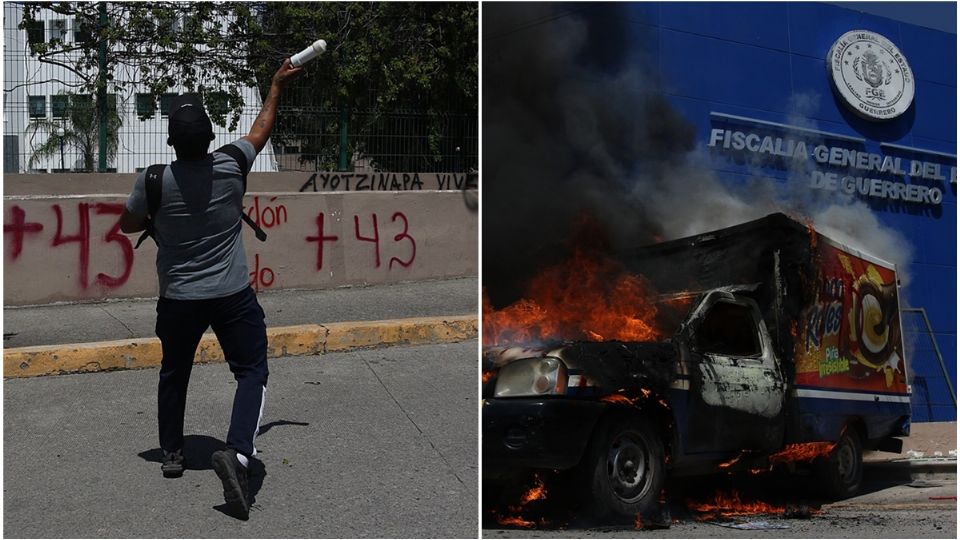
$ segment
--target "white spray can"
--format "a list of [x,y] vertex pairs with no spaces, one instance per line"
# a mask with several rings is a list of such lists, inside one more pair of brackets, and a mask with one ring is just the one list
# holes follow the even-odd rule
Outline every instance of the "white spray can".
[[326,48],[326,44],[325,40],[319,39],[312,44],[291,58],[291,64],[295,67],[299,67],[325,52]]

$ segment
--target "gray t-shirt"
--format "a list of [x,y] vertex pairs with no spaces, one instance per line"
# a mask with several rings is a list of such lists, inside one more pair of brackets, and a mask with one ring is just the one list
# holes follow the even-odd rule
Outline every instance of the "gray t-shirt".
[[[250,284],[242,236],[243,186],[241,169],[234,159],[222,152],[213,152],[200,161],[174,161],[164,171],[160,206],[154,219],[154,237],[158,246],[156,262],[161,296],[170,299],[192,300],[225,297],[240,291]],[[125,206],[134,215],[146,215],[148,211],[144,171],[138,177]],[[247,158],[248,166],[252,166],[257,154],[251,142],[241,139],[232,143],[243,151]]]

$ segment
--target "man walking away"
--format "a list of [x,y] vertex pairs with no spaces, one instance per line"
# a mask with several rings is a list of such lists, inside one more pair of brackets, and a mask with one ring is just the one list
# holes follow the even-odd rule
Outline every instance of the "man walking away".
[[[246,175],[268,139],[275,125],[279,93],[304,69],[292,67],[288,58],[275,74],[263,107],[247,135],[220,150],[208,154],[210,142],[214,139],[211,122],[198,97],[188,95],[177,96],[169,113],[168,144],[175,148],[177,159],[152,179],[145,178],[152,167],[138,176],[121,218],[121,230],[128,234],[149,228],[158,248],[156,261],[159,284],[156,331],[162,345],[162,360],[158,388],[159,441],[163,455],[162,472],[165,477],[181,477],[185,466],[183,455],[183,428],[187,391],[195,352],[203,333],[212,326],[237,385],[225,450],[214,452],[211,463],[223,484],[225,501],[232,514],[246,520],[249,514],[248,471],[250,458],[256,455],[254,443],[263,411],[268,373],[264,313],[249,282],[242,232],[243,197]],[[159,196],[159,206],[151,213],[149,201]]]

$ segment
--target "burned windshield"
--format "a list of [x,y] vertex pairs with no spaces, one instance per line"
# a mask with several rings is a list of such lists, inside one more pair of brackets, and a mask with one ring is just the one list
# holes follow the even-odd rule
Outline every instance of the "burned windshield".
[[717,302],[706,314],[697,332],[696,341],[698,350],[702,353],[743,357],[758,356],[762,353],[757,331],[757,326],[749,307],[727,302]]

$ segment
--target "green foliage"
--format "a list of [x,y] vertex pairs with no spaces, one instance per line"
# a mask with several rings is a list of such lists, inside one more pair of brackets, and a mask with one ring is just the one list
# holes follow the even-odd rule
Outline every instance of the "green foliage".
[[[226,94],[227,110],[214,120],[224,126],[228,119],[235,130],[243,104],[241,93],[243,88],[255,84],[255,74],[237,51],[244,51],[259,29],[251,13],[254,4],[239,2],[184,2],[155,1],[151,2],[25,2],[19,29],[37,28],[42,9],[48,9],[67,19],[74,19],[88,34],[72,42],[50,39],[41,43],[31,43],[30,52],[41,62],[62,67],[74,73],[80,81],[79,91],[95,93],[99,81],[99,43],[107,42],[106,75],[103,80],[120,94],[137,84],[144,84],[155,98],[181,83],[189,91],[204,95],[215,92]],[[106,4],[106,23],[101,25],[99,8]],[[122,70],[124,77],[115,76]]]
[[[250,60],[264,92],[279,63],[319,38],[328,41],[328,51],[307,65],[307,72],[282,96],[280,120],[274,135],[275,142],[288,141],[301,147],[304,154],[316,156],[318,169],[336,167],[340,108],[351,111],[349,128],[352,144],[350,153],[378,155],[376,166],[382,170],[433,170],[442,155],[455,155],[459,141],[453,135],[452,123],[446,112],[468,113],[476,117],[478,92],[478,4],[463,2],[306,3],[266,3],[258,16],[263,33],[252,42]],[[404,156],[418,155],[432,163],[418,163],[399,155],[397,138],[385,137],[393,128],[413,130],[403,133]],[[415,111],[425,120],[398,126],[388,117]],[[289,118],[282,111],[295,111],[296,118]],[[304,140],[302,133],[317,135]]]
[[[31,121],[29,129],[32,136],[47,137],[41,144],[35,147],[28,161],[28,167],[33,168],[40,160],[57,156],[60,151],[60,137],[57,133],[61,128],[64,147],[74,149],[83,156],[83,171],[92,173],[95,169],[99,146],[99,123],[100,117],[92,95],[66,93],[69,99],[66,118],[53,120],[43,119]],[[122,120],[117,111],[115,96],[114,101],[107,106],[107,161],[115,159],[118,147],[118,131],[122,124]]]
[[[39,61],[72,71],[80,81],[79,92],[94,93],[104,83],[118,93],[128,93],[135,84],[143,84],[155,99],[179,85],[205,98],[212,121],[235,130],[244,105],[241,90],[256,84],[265,96],[274,72],[283,61],[320,37],[328,42],[328,51],[307,66],[307,73],[282,96],[280,119],[273,137],[275,143],[298,145],[321,166],[335,165],[339,154],[340,111],[351,111],[348,120],[352,144],[349,154],[396,155],[397,138],[383,136],[393,114],[415,111],[426,121],[417,121],[413,133],[403,133],[404,153],[418,155],[429,164],[380,157],[376,165],[384,170],[420,170],[420,165],[437,168],[441,156],[453,155],[465,131],[448,117],[449,111],[476,116],[478,92],[478,4],[469,2],[259,2],[148,2],[26,2],[20,29],[37,28],[42,8],[52,10],[65,19],[75,19],[84,31],[81,39],[65,43],[57,39],[31,44],[30,51]],[[107,42],[106,75],[100,78],[99,44]],[[106,5],[106,23],[100,23],[100,7]],[[306,133],[314,135],[305,139],[296,135]]]

